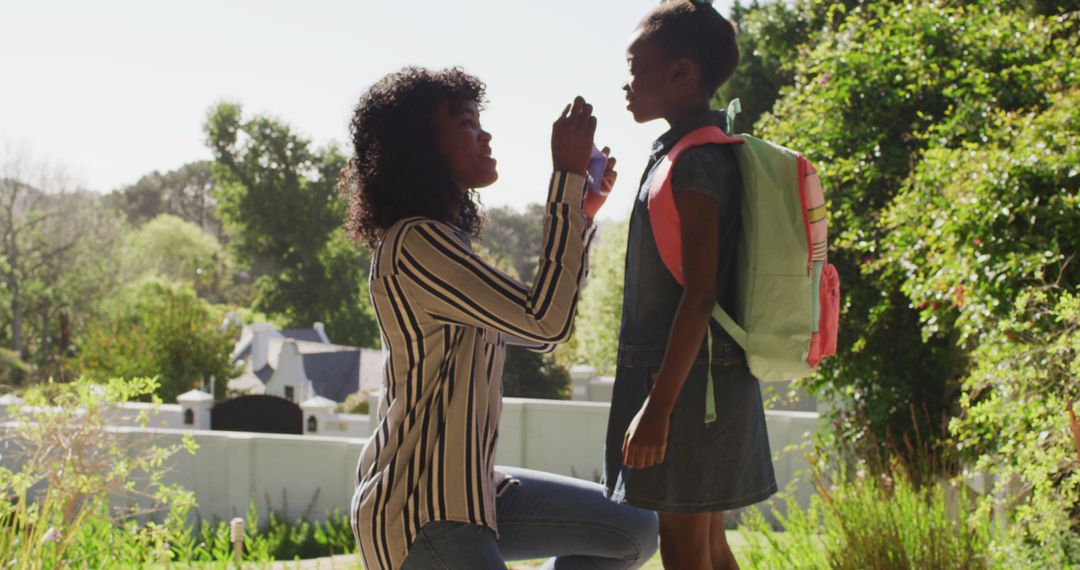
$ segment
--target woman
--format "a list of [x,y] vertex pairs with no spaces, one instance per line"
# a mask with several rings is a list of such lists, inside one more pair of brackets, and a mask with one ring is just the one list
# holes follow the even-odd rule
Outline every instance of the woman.
[[[534,284],[526,287],[478,258],[469,246],[480,225],[474,191],[497,180],[496,162],[491,155],[491,135],[481,128],[479,119],[485,86],[459,69],[436,71],[409,67],[380,80],[361,97],[351,123],[354,155],[342,176],[342,187],[350,194],[349,231],[372,245],[371,293],[386,350],[385,391],[374,434],[361,453],[351,519],[366,569],[430,568],[503,569],[503,560],[553,556],[549,568],[635,568],[646,562],[656,549],[656,519],[654,513],[608,502],[600,485],[522,469],[495,469],[494,459],[501,405],[501,376],[505,347],[512,344],[546,352],[569,337],[579,292],[586,273],[586,251],[594,229],[591,221],[606,193],[586,192],[585,175],[596,125],[590,106],[579,97],[554,122],[552,133],[553,174],[548,195],[542,251]],[[609,190],[617,175],[609,165],[603,183]]]

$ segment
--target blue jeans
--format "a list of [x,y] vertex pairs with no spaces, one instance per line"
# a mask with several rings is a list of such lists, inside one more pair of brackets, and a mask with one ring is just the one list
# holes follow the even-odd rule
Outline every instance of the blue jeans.
[[421,528],[409,551],[402,570],[505,570],[504,560],[523,560],[552,557],[543,568],[561,570],[618,570],[638,568],[646,563],[657,550],[658,526],[656,513],[615,503],[605,498],[602,486],[572,478],[524,469],[499,467],[522,483],[507,490],[497,501],[496,517],[500,535],[498,539],[489,529],[474,524],[448,521],[431,522]]

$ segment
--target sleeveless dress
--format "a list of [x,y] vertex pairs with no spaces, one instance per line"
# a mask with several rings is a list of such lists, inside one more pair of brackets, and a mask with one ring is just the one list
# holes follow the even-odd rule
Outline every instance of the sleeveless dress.
[[[777,491],[759,382],[748,370],[742,349],[714,322],[710,321],[713,334],[712,359],[717,418],[712,424],[705,424],[706,367],[710,365],[704,341],[672,413],[665,462],[643,470],[624,467],[621,449],[625,433],[652,388],[652,375],[659,369],[683,289],[668,272],[660,258],[649,222],[647,199],[654,168],[667,151],[685,134],[704,125],[726,126],[724,113],[710,112],[681,121],[654,143],[652,158],[643,175],[630,220],[617,368],[606,440],[604,484],[607,497],[617,502],[664,512],[711,512],[736,509],[764,500]],[[740,175],[733,149],[728,145],[706,145],[687,150],[674,167],[673,188],[675,192],[698,191],[718,202],[721,213],[721,251],[717,279],[717,298],[723,307],[731,311],[736,240],[739,230],[739,204]]]

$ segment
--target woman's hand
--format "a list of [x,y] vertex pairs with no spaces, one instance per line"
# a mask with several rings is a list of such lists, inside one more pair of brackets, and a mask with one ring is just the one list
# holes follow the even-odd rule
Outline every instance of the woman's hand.
[[623,452],[623,464],[630,468],[641,469],[660,464],[665,459],[670,420],[670,412],[650,404],[651,399],[647,398],[644,404],[632,421],[624,437]]
[[578,95],[553,124],[552,133],[552,154],[554,170],[584,175],[590,158],[596,126],[596,118],[592,116],[592,106],[586,103],[582,97]]
[[615,183],[618,175],[615,169],[616,159],[610,156],[610,148],[604,147],[601,152],[608,158],[602,180],[601,188],[601,192],[586,191],[583,204],[583,212],[587,219],[591,222],[605,202]]

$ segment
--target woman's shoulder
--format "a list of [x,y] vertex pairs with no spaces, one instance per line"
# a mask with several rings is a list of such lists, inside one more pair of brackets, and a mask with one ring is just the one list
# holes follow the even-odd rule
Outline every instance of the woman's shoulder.
[[419,216],[413,216],[400,219],[387,228],[380,243],[381,246],[393,241],[393,239],[399,235],[406,234],[412,229],[418,226],[429,226],[441,223],[431,218]]
[[427,242],[440,242],[453,241],[468,248],[468,243],[462,243],[461,231],[451,225],[432,218],[417,216],[400,219],[393,223],[386,231],[376,248],[380,258],[394,258],[402,254],[402,245],[413,240],[423,240]]
[[468,241],[468,234],[454,225],[431,218],[419,216],[400,219],[390,226],[385,233],[382,243],[392,242],[395,238],[399,239],[420,233],[427,235],[435,234],[459,241]]

